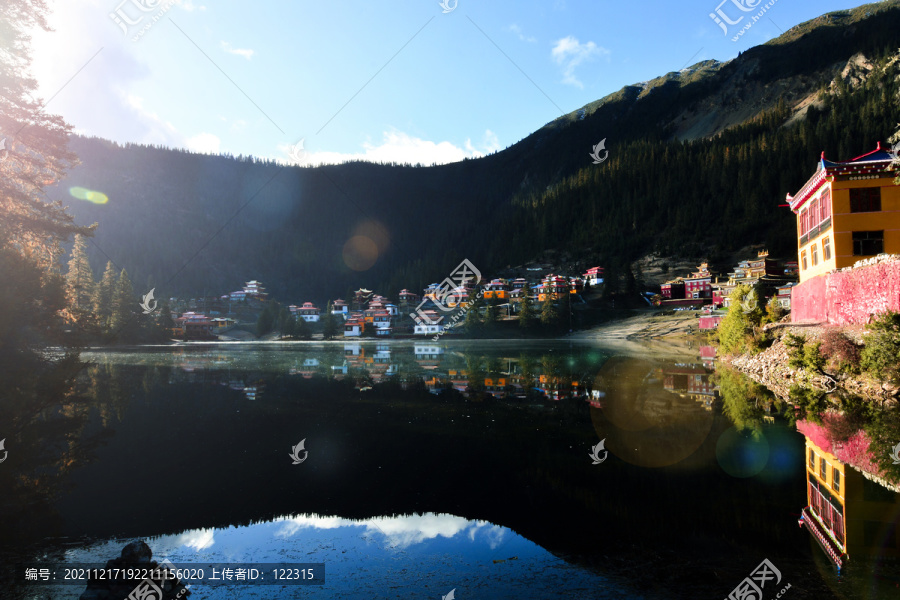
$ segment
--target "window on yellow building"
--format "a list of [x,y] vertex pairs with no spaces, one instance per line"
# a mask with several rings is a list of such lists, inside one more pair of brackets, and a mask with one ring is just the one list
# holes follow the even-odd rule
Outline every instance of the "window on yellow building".
[[854,256],[871,256],[881,254],[884,250],[884,232],[883,231],[852,231],[853,251]]
[[831,192],[830,187],[823,192],[821,197],[820,206],[821,220],[825,220],[831,217]]
[[824,457],[819,457],[819,475],[823,481],[827,481],[826,461]]
[[802,270],[806,270],[808,268],[807,259],[807,254],[805,250],[801,252],[801,266]]
[[819,261],[818,256],[818,245],[814,243],[811,247],[811,260],[812,266],[817,266]]
[[827,237],[822,240],[823,255],[823,259],[827,261],[832,258],[832,254],[830,241],[831,240]]
[[869,187],[867,188],[858,188],[850,189],[850,204],[851,212],[855,213],[860,212],[875,212],[881,210],[881,189],[878,187]]
[[837,492],[841,492],[841,472],[835,467],[833,467],[832,472],[833,483],[832,488]]
[[808,458],[809,466],[810,470],[814,471],[815,469],[816,456],[814,451],[810,447],[809,452],[809,460]]

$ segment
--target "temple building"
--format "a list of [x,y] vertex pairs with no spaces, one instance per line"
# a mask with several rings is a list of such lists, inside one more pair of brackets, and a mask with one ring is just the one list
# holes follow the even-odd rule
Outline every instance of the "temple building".
[[859,260],[885,253],[900,254],[900,187],[893,185],[894,173],[888,170],[893,156],[878,144],[875,150],[846,162],[833,162],[826,160],[823,152],[815,173],[794,196],[787,194],[788,206],[797,216],[798,253],[801,284],[815,277],[833,270],[851,266]]

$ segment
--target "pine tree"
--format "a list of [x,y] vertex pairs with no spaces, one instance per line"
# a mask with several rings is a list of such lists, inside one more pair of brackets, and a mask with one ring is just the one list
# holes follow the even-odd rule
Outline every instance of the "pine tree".
[[497,308],[496,301],[492,298],[487,304],[485,312],[484,321],[484,325],[489,327],[493,327],[496,323],[498,319],[497,312]]
[[305,322],[300,316],[295,316],[287,307],[281,307],[278,318],[278,325],[277,327],[282,337],[288,338],[292,338],[296,336],[298,328],[298,320]]
[[75,316],[77,320],[82,320],[85,315],[89,314],[93,306],[93,299],[94,289],[96,285],[86,252],[86,244],[84,236],[76,233],[71,257],[68,263],[68,271],[66,276],[67,292],[67,297],[70,309]]
[[273,307],[274,303],[269,302],[259,315],[256,326],[256,335],[261,338],[271,332],[275,326],[275,315],[273,311]]
[[481,303],[479,298],[477,296],[475,299],[467,303],[467,310],[464,323],[465,329],[470,335],[480,331],[482,329],[483,325],[479,312]]
[[559,325],[565,329],[569,329],[571,324],[571,294],[564,292],[559,299],[558,313]]
[[335,315],[333,313],[333,304],[329,301],[325,314],[322,318],[323,334],[325,339],[331,339],[337,335],[338,331],[338,326]]
[[123,268],[114,286],[112,297],[110,323],[110,331],[119,339],[132,340],[138,328],[138,321],[135,314],[138,303],[135,297],[132,284],[125,269]]
[[527,286],[523,291],[523,296],[519,306],[519,323],[520,327],[527,329],[532,327],[535,316],[531,298]]
[[299,339],[303,340],[307,340],[311,339],[312,335],[312,329],[309,323],[305,320],[301,318],[296,322],[296,326],[294,332],[294,336]]
[[554,326],[558,324],[559,314],[555,305],[556,299],[556,295],[552,293],[547,293],[541,309],[541,323],[545,326]]
[[113,310],[113,296],[117,282],[115,270],[112,262],[109,261],[99,283],[95,286],[92,304],[96,320],[102,332],[106,332],[110,326],[110,321]]

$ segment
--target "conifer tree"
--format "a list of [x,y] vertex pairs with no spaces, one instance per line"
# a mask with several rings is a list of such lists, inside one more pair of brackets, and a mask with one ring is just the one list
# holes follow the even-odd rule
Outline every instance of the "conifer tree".
[[76,233],[71,257],[68,263],[68,270],[66,278],[67,297],[70,309],[78,321],[83,319],[86,314],[90,313],[93,306],[94,289],[96,285],[86,252],[86,245],[84,236]]
[[527,329],[532,327],[535,316],[531,297],[530,296],[529,291],[526,286],[523,290],[523,297],[519,307],[519,323],[520,327]]
[[110,322],[110,331],[119,339],[132,340],[138,328],[138,321],[135,314],[138,303],[134,293],[133,286],[125,269],[122,270],[113,288]]
[[336,318],[333,312],[333,304],[329,301],[325,314],[322,318],[323,330],[324,339],[331,339],[337,335],[338,329]]
[[541,309],[541,323],[545,326],[553,326],[558,323],[559,313],[555,305],[556,299],[556,295],[552,293],[547,293]]
[[96,320],[99,326],[103,332],[107,331],[110,325],[110,320],[113,310],[113,296],[117,280],[113,263],[109,261],[99,283],[95,286],[93,298],[93,308]]

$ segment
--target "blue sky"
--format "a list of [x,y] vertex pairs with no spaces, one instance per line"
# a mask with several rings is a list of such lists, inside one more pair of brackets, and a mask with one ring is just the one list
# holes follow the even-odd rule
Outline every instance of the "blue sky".
[[[254,3],[230,0],[51,0],[53,33],[35,35],[33,72],[49,112],[63,115],[80,133],[115,140],[319,164],[357,158],[426,164],[450,162],[506,148],[553,119],[621,88],[707,59],[728,60],[802,22],[827,12],[859,6],[865,2],[777,0],[736,42],[731,39],[767,2],[756,0],[689,0],[661,3],[600,0],[446,0],[447,13],[437,0],[361,1],[264,0]],[[717,10],[731,21],[743,20],[724,32],[709,15]]]

